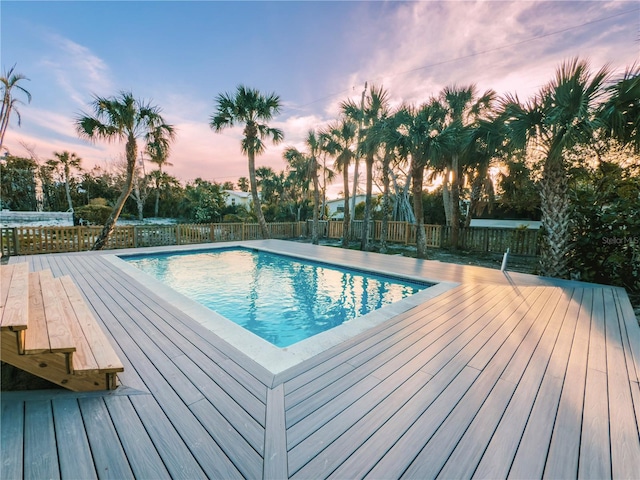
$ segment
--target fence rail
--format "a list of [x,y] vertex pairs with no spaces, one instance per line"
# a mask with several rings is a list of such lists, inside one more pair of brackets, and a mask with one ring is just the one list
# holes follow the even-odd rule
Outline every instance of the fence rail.
[[[227,223],[216,224],[192,224],[133,226],[116,227],[108,239],[105,249],[113,249],[173,245],[182,245],[237,240],[249,240],[261,238],[259,224]],[[62,253],[91,250],[103,227],[42,227],[4,227],[0,229],[0,250],[3,256],[49,253]],[[271,238],[292,238],[306,235],[305,222],[294,222],[292,223],[268,223]]]
[[[458,247],[465,250],[492,253],[503,253],[509,248],[512,255],[535,256],[539,253],[538,230],[503,228],[473,227],[460,227],[459,232]],[[400,222],[390,221],[387,228],[387,243],[402,243],[406,245],[416,245],[416,225],[406,222]],[[428,247],[432,248],[451,247],[451,226],[425,225],[425,231]],[[343,237],[343,221],[320,221],[319,236],[324,238],[339,239]],[[361,239],[363,222],[359,220],[352,223],[350,231],[351,240]],[[380,241],[382,229],[382,221],[374,221],[372,229],[372,240]],[[311,231],[311,223],[309,220],[306,230]]]
[[[262,239],[259,224],[233,223],[215,223],[211,224],[190,224],[135,226],[116,227],[104,248],[111,249],[204,243],[238,240]],[[2,228],[0,232],[0,248],[3,256],[84,251],[91,249],[103,228],[99,227],[24,227]],[[504,253],[508,247],[513,255],[535,256],[539,253],[538,230],[471,227],[459,229],[458,247],[467,250],[492,253]],[[272,223],[268,224],[271,238],[292,238],[306,236],[311,232],[311,221]],[[387,241],[391,243],[401,243],[407,245],[416,245],[416,226],[406,222],[388,222]],[[425,225],[427,246],[432,248],[451,247],[451,226]],[[342,221],[321,221],[319,227],[319,236],[323,238],[342,239],[343,227]],[[361,239],[363,221],[354,221],[351,230],[351,240]],[[374,241],[380,241],[382,221],[374,221],[371,232]]]

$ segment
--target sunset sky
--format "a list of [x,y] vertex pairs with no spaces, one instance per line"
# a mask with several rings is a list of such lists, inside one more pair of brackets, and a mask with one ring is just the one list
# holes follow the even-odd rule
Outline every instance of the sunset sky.
[[14,155],[27,156],[23,143],[44,160],[65,149],[81,156],[85,170],[96,164],[106,168],[125,151],[121,144],[90,143],[78,137],[72,121],[82,112],[88,112],[92,95],[111,96],[125,90],[160,107],[167,121],[176,126],[177,134],[167,171],[185,182],[198,177],[217,182],[234,181],[247,174],[247,162],[240,150],[241,128],[235,128],[216,135],[208,126],[217,94],[234,91],[238,83],[280,95],[284,108],[270,125],[283,129],[286,140],[279,146],[268,145],[266,152],[257,159],[257,166],[268,165],[278,171],[285,168],[281,153],[286,146],[301,146],[308,128],[321,128],[338,116],[340,102],[350,97],[359,98],[365,82],[386,87],[394,104],[423,102],[447,85],[475,83],[480,91],[491,88],[500,94],[515,93],[524,100],[552,78],[557,65],[576,56],[589,59],[594,70],[607,63],[618,73],[640,58],[640,7],[638,2],[608,1],[497,2],[437,1],[404,2],[394,1],[260,1],[256,2],[184,1],[86,1],[42,2],[1,0],[0,7],[1,37],[1,65],[4,72],[12,66],[31,79],[20,84],[31,92],[33,101],[18,106],[23,121],[20,128],[14,116],[3,145]]

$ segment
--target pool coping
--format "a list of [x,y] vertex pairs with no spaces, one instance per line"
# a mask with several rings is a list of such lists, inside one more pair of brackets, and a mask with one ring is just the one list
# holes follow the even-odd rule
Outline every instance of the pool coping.
[[[390,320],[459,285],[455,282],[445,282],[435,279],[389,271],[374,270],[358,263],[342,264],[338,265],[321,258],[295,254],[246,241],[239,241],[216,244],[198,244],[177,246],[147,247],[120,253],[106,254],[102,257],[115,267],[183,312],[195,322],[201,325],[257,363],[274,376],[281,374],[350,339]],[[231,248],[244,248],[272,253],[310,261],[319,262],[376,274],[386,275],[411,281],[433,284],[411,296],[304,340],[287,347],[279,348],[223,316],[178,292],[123,260],[122,257],[159,253],[217,250]]]

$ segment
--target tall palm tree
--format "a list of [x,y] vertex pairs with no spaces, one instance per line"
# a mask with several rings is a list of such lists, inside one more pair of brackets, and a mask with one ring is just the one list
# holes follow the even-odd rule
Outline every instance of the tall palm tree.
[[465,219],[465,227],[469,227],[472,215],[477,213],[483,193],[489,197],[490,205],[494,197],[494,192],[492,180],[489,174],[489,170],[494,160],[504,155],[505,151],[504,147],[506,136],[504,118],[498,114],[488,118],[479,120],[472,130],[472,136],[469,148],[468,157],[463,167],[463,171],[469,179],[471,186],[469,205],[469,212]]
[[149,161],[157,165],[157,173],[151,174],[155,184],[155,194],[154,217],[158,217],[159,211],[159,206],[160,190],[165,176],[163,171],[163,167],[173,165],[168,160],[170,149],[170,140],[166,135],[164,129],[157,129],[151,133],[150,140],[146,147],[146,152],[149,156]]
[[18,125],[21,125],[21,117],[19,112],[16,107],[16,104],[21,103],[18,99],[13,97],[12,92],[14,88],[25,94],[30,104],[32,98],[31,93],[19,84],[22,80],[29,80],[24,74],[14,73],[15,65],[0,77],[0,87],[2,90],[3,101],[0,110],[0,152],[2,148],[5,134],[8,127],[11,114],[14,111],[18,119]]
[[315,130],[309,130],[305,142],[309,153],[303,153],[293,147],[287,148],[284,153],[284,157],[290,164],[293,162],[298,166],[297,174],[307,181],[311,180],[313,187],[313,202],[314,206],[313,210],[312,237],[312,244],[317,245],[319,241],[319,220],[320,194],[319,179],[318,177],[320,165],[318,160],[323,148],[323,136],[317,134]]
[[360,107],[356,106],[352,101],[344,102],[342,108],[345,115],[355,121],[360,121],[358,155],[363,155],[365,160],[366,174],[365,206],[361,244],[361,250],[367,251],[371,248],[370,244],[371,230],[373,169],[375,157],[382,143],[379,133],[372,130],[376,123],[388,114],[388,92],[381,87],[377,87],[372,85]]
[[334,163],[335,171],[343,173],[344,201],[343,231],[342,248],[349,248],[350,232],[349,184],[349,168],[355,157],[354,146],[354,142],[356,138],[357,125],[344,117],[343,119],[332,124],[327,127],[327,131],[329,139],[325,146],[326,151],[335,159]]
[[436,99],[432,99],[418,108],[412,107],[406,107],[398,113],[399,120],[403,126],[404,135],[397,140],[400,147],[410,153],[411,161],[412,194],[413,198],[413,208],[416,220],[416,241],[418,258],[427,258],[427,246],[422,199],[425,168],[429,165],[433,165],[436,158],[440,157],[448,144],[450,137],[443,127],[446,111],[442,104]]
[[570,204],[568,192],[566,154],[574,146],[593,142],[596,129],[603,124],[594,114],[605,91],[605,84],[610,75],[608,68],[604,67],[593,74],[587,62],[575,58],[560,65],[556,72],[555,78],[542,88],[532,100],[522,105],[516,96],[507,96],[503,103],[504,112],[509,131],[509,140],[514,148],[539,149],[543,155],[540,187],[542,222],[544,234],[540,262],[541,273],[548,276],[563,277],[567,275],[568,254],[570,250]]
[[269,238],[269,231],[261,207],[260,199],[258,194],[255,170],[255,156],[264,152],[265,148],[264,140],[270,137],[274,144],[280,143],[283,139],[284,135],[280,129],[269,127],[266,123],[279,113],[281,105],[279,96],[274,93],[263,95],[258,90],[239,85],[236,90],[235,94],[227,93],[219,94],[216,98],[216,112],[211,117],[210,127],[217,133],[228,127],[232,127],[237,123],[244,124],[243,139],[241,144],[242,152],[246,154],[248,158],[249,175],[255,214],[258,220],[263,238]]
[[366,138],[367,143],[370,141],[382,148],[382,183],[383,187],[382,210],[382,222],[380,236],[380,253],[386,253],[387,247],[388,224],[391,212],[390,188],[392,163],[407,157],[410,153],[406,150],[407,142],[401,130],[405,116],[404,117],[403,107],[402,107],[391,113],[387,108],[382,112],[379,118],[367,129]]
[[470,159],[471,147],[474,137],[474,130],[477,126],[478,121],[491,111],[497,94],[492,90],[488,90],[481,96],[477,96],[477,89],[475,85],[460,87],[454,85],[445,88],[441,94],[441,101],[447,110],[446,126],[450,139],[449,146],[442,157],[440,168],[444,173],[443,195],[445,195],[445,206],[448,210],[447,217],[450,221],[452,231],[451,236],[452,246],[457,247],[460,223],[460,195],[462,187],[462,172],[465,165]]
[[108,237],[112,232],[123,207],[133,188],[138,148],[138,139],[148,142],[157,137],[159,132],[169,141],[173,139],[175,135],[174,127],[166,123],[158,107],[136,99],[131,92],[122,92],[117,96],[107,98],[95,96],[91,106],[93,110],[93,115],[83,114],[76,119],[75,124],[79,135],[92,141],[100,139],[109,142],[119,141],[125,143],[126,172],[125,179],[121,192],[103,229],[92,248],[94,250],[101,250],[106,244]]
[[80,168],[81,160],[75,153],[71,153],[67,151],[61,152],[63,153],[54,152],[55,159],[51,160],[51,165],[57,168],[57,166],[62,166],[63,179],[65,186],[65,190],[69,211],[74,212],[70,190],[70,186],[69,182],[72,168],[76,169]]

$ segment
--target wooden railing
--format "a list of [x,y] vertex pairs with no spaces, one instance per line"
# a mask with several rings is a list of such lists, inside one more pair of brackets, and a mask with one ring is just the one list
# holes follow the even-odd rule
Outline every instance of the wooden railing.
[[[189,224],[134,226],[117,227],[109,238],[105,248],[112,249],[171,245],[182,245],[239,240],[252,240],[262,238],[258,224],[236,223],[217,223],[213,224]],[[90,250],[103,228],[98,227],[24,227],[4,228],[0,229],[0,247],[3,256],[48,253],[59,253]],[[458,247],[465,250],[493,253],[504,253],[508,247],[513,255],[535,256],[539,253],[538,230],[471,227],[459,229]],[[311,231],[311,221],[273,223],[267,224],[272,238],[291,238],[308,236]],[[416,245],[416,226],[406,222],[388,222],[387,242]],[[451,227],[438,225],[424,225],[429,248],[451,247]],[[319,236],[323,238],[342,239],[343,227],[342,221],[321,221],[319,225]],[[351,230],[351,240],[358,240],[362,234],[362,221],[354,221]],[[372,228],[372,241],[379,241],[383,222],[375,221]]]
[[[107,242],[105,249],[112,249],[172,245],[181,245],[238,240],[250,240],[262,238],[258,224],[231,223],[218,223],[216,224],[188,224],[166,225],[131,226],[116,227]],[[61,253],[90,250],[101,232],[103,227],[23,227],[1,228],[0,233],[0,248],[3,256],[49,253]],[[306,235],[306,226],[304,222],[295,222],[291,223],[268,223],[271,238],[292,238]]]
[[[509,248],[512,255],[535,256],[539,254],[538,230],[519,229],[508,228],[464,227],[459,229],[458,248],[465,250],[492,253],[503,253]],[[388,225],[387,234],[387,243],[402,243],[406,245],[416,245],[416,226],[412,223],[391,221]],[[425,230],[428,247],[432,248],[451,247],[451,226],[425,225]],[[343,221],[321,221],[319,227],[319,236],[323,238],[340,239],[343,235]],[[353,241],[361,238],[363,221],[359,220],[352,222],[350,236]],[[372,229],[372,241],[379,241],[381,236],[382,221],[374,221]],[[311,231],[311,223],[309,220],[306,230]]]

